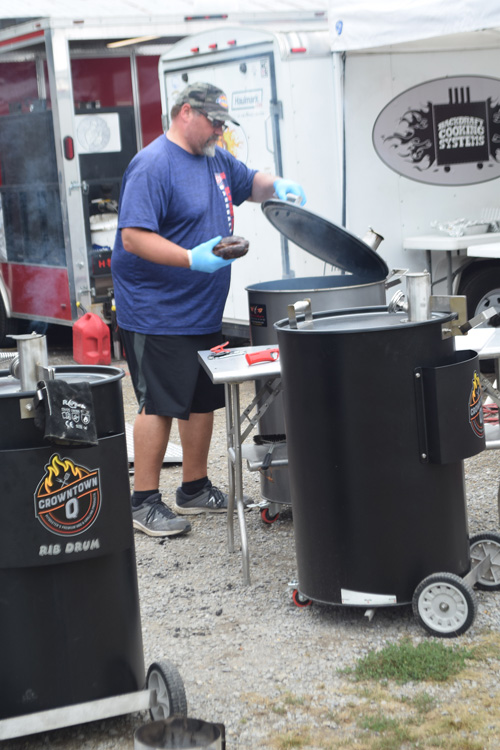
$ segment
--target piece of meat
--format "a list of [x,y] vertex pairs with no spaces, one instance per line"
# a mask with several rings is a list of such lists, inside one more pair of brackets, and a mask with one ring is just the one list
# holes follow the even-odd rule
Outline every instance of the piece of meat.
[[249,241],[242,237],[233,235],[224,238],[211,250],[214,254],[225,259],[231,259],[243,257],[248,252],[249,246]]

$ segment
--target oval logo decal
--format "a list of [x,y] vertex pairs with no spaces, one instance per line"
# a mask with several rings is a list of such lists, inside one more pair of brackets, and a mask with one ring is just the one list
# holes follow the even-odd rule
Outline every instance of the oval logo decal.
[[372,137],[375,150],[383,162],[397,173],[410,179],[429,184],[454,186],[473,184],[491,180],[500,176],[500,79],[477,76],[457,76],[431,80],[409,89],[396,97],[381,111],[374,125]]

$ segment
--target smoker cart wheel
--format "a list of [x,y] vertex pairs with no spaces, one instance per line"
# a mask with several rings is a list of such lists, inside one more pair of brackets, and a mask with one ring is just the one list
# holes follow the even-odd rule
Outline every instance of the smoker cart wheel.
[[470,537],[470,546],[471,564],[473,566],[479,563],[488,555],[490,555],[491,565],[484,575],[478,579],[475,585],[478,589],[483,590],[497,591],[500,590],[500,534],[495,532],[485,532]]
[[293,603],[298,607],[302,608],[307,607],[312,605],[312,600],[302,595],[298,590],[299,589],[294,589],[292,595]]
[[182,679],[176,667],[172,664],[166,661],[161,661],[151,664],[148,670],[146,681],[147,689],[151,690],[154,694],[154,699],[150,709],[151,718],[154,720],[166,719],[173,715],[178,715],[187,716],[187,701],[184,687]]
[[437,573],[426,577],[417,587],[414,593],[412,603],[414,613],[417,619],[426,630],[433,635],[441,637],[451,637],[460,635],[467,631],[474,621],[477,609],[477,603],[473,589],[458,576],[450,573]]
[[264,523],[268,524],[272,524],[273,523],[278,519],[280,514],[278,513],[271,515],[269,512],[269,508],[263,508],[261,511],[261,519]]

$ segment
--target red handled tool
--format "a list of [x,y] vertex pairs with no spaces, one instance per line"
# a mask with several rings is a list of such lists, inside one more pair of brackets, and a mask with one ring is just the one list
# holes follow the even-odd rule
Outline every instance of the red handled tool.
[[209,355],[209,359],[221,357],[226,355],[231,354],[231,350],[224,348],[229,344],[229,340],[223,343],[213,347],[210,349],[211,355]]
[[245,356],[248,363],[250,365],[261,363],[270,362],[276,361],[279,357],[279,347],[274,347],[276,348],[272,348],[260,351],[252,352],[247,353]]

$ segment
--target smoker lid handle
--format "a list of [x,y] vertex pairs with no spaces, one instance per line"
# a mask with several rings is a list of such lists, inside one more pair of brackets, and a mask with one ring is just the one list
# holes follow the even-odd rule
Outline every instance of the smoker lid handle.
[[297,315],[299,313],[304,313],[306,326],[308,324],[312,325],[313,321],[311,299],[306,297],[304,300],[301,300],[287,306],[288,315],[290,328],[296,329],[298,328]]
[[473,328],[487,321],[495,315],[497,314],[496,308],[491,308],[483,311],[465,323],[460,327],[460,331],[464,334]]

